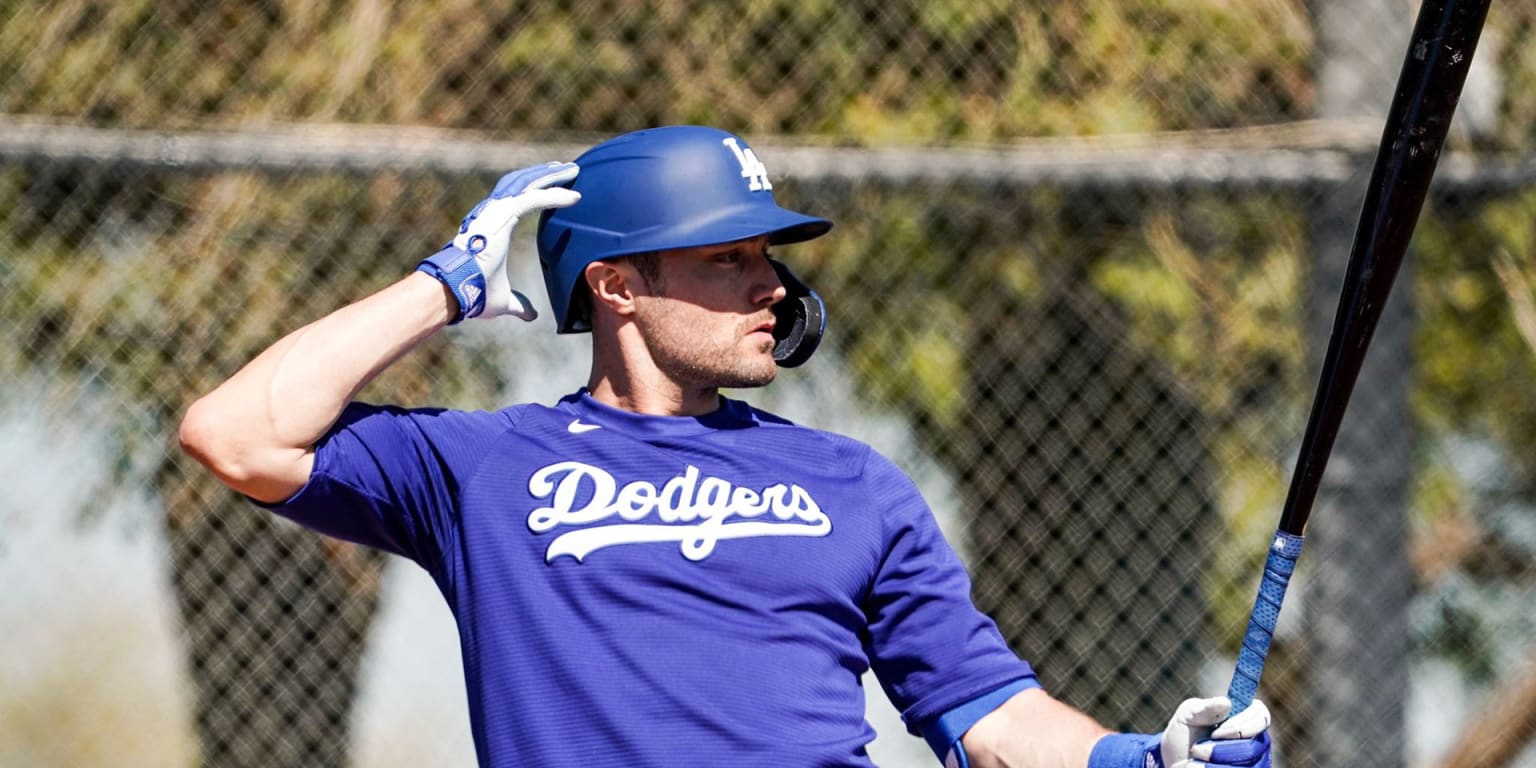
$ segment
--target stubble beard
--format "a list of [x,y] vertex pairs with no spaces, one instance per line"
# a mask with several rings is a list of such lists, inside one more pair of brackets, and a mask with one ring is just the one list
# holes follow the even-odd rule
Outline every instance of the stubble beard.
[[745,319],[732,331],[730,337],[717,341],[718,335],[703,339],[683,316],[670,308],[657,307],[657,314],[647,329],[651,356],[661,371],[682,385],[703,388],[752,388],[764,386],[773,381],[777,373],[777,365],[771,356],[771,342],[765,342],[759,355],[747,356],[743,351],[743,339],[753,323]]

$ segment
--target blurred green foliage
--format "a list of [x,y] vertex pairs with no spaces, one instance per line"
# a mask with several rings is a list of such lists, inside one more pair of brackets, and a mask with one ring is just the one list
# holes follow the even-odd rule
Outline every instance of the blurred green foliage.
[[1067,135],[1250,125],[1301,118],[1308,112],[1310,27],[1299,1],[1232,4],[1221,0],[1020,4],[989,0],[914,0],[695,2],[404,3],[376,0],[228,3],[65,0],[57,3],[10,3],[0,41],[0,111],[83,119],[95,124],[162,127],[278,121],[334,121],[421,124],[488,130],[612,132],[657,122],[701,122],[749,132],[831,136],[863,142],[997,140],[1024,135]]
[[[1536,457],[1536,401],[1528,388],[1507,386],[1512,382],[1536,382],[1536,334],[1536,316],[1529,315],[1536,284],[1536,192],[1528,192],[1480,205],[1476,215],[1436,216],[1436,210],[1427,211],[1418,234],[1421,279],[1415,284],[1415,298],[1422,316],[1418,345],[1418,387],[1414,406],[1419,419],[1434,432],[1465,430],[1497,439],[1516,457]],[[1530,493],[1533,467],[1522,467],[1520,487]]]
[[[1301,120],[1312,116],[1312,22],[1302,1],[1156,0],[1016,3],[1003,0],[754,0],[737,4],[675,0],[509,3],[275,0],[258,3],[64,0],[0,3],[0,111],[62,118],[102,125],[166,128],[327,121],[421,125],[531,134],[566,132],[605,134],[668,121],[707,123],[756,135],[789,134],[860,143],[997,142],[1021,137],[1226,128]],[[1536,124],[1536,10],[1528,3],[1494,4],[1487,36],[1500,76],[1499,125],[1483,143],[1505,148],[1529,148]]]

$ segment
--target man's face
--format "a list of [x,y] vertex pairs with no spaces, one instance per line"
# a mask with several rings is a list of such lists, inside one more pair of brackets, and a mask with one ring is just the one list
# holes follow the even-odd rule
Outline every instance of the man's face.
[[769,306],[785,297],[785,290],[767,258],[766,236],[743,241],[668,251],[658,254],[659,279],[646,286],[636,300],[634,321],[641,330],[653,359],[661,370],[683,386],[736,388],[762,386],[772,381],[778,370],[772,355],[774,318]]

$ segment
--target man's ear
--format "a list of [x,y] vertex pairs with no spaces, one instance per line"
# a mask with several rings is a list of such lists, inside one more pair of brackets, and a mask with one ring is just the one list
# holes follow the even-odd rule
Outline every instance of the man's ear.
[[633,287],[638,280],[638,274],[625,261],[594,261],[584,268],[583,276],[591,292],[594,312],[600,311],[604,308],[622,317],[628,317],[634,313],[635,295]]

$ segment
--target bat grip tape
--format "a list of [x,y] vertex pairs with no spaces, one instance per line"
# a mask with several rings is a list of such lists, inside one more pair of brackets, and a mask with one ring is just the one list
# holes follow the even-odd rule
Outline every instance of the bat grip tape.
[[1256,598],[1228,692],[1232,705],[1230,715],[1235,715],[1245,709],[1252,703],[1270,646],[1286,590],[1302,548],[1303,536],[1277,531],[1274,542],[1269,552]]

